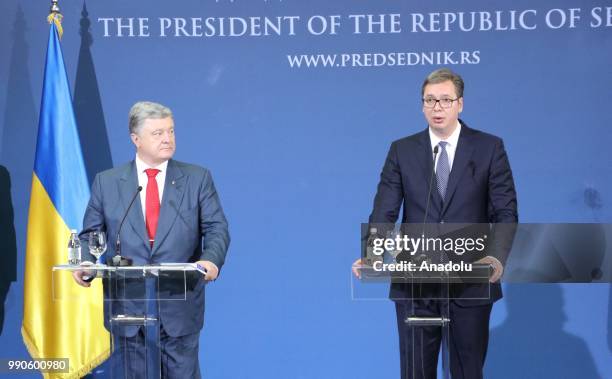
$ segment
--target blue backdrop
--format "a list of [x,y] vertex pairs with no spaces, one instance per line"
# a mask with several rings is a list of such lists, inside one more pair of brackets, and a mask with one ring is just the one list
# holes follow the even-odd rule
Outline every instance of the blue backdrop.
[[[611,222],[612,170],[610,114],[612,79],[612,9],[609,1],[513,1],[432,2],[424,5],[405,0],[327,1],[270,0],[88,1],[59,2],[64,16],[63,47],[89,178],[99,171],[132,159],[135,153],[127,132],[127,112],[135,101],[147,99],[167,104],[175,113],[178,159],[211,168],[229,222],[233,242],[220,280],[208,287],[206,325],[201,338],[201,362],[204,375],[213,378],[394,378],[400,374],[394,309],[389,301],[366,302],[350,300],[350,264],[359,254],[359,224],[367,220],[381,167],[391,141],[426,128],[420,105],[420,86],[427,73],[445,65],[463,75],[466,85],[463,119],[471,126],[503,137],[515,175],[521,222]],[[0,149],[3,241],[17,240],[1,250],[2,290],[5,317],[0,342],[0,358],[27,358],[20,334],[27,213],[47,37],[48,3],[5,0],[0,5],[3,22],[0,26]],[[487,374],[495,378],[612,377],[611,286],[610,285],[506,285],[506,297],[494,307]]]

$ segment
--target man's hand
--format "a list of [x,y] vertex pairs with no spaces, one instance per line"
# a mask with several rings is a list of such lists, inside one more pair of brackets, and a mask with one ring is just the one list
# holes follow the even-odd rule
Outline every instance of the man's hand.
[[[77,282],[76,283],[83,287],[91,287],[91,281],[92,277],[96,275],[95,270],[77,270],[72,272],[73,279]],[[92,262],[86,261],[81,263],[81,266],[87,266],[92,265]]]
[[503,274],[504,269],[503,266],[499,260],[491,256],[487,256],[475,262],[476,263],[489,264],[493,268],[493,272],[489,280],[492,283],[496,282],[500,280]]
[[219,270],[217,266],[213,263],[209,261],[198,261],[196,263],[205,268],[207,272],[204,277],[205,280],[210,281],[217,279],[219,272]]
[[360,271],[362,264],[362,260],[363,259],[359,258],[352,264],[352,271],[355,276],[360,279],[361,279],[361,271]]

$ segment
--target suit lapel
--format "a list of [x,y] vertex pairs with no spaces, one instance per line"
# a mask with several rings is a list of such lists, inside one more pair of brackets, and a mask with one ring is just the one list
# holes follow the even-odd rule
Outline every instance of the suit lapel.
[[158,224],[152,253],[154,254],[168,234],[177,217],[182,202],[186,184],[186,177],[183,172],[176,164],[173,160],[169,160],[167,170],[162,199]]
[[[133,161],[127,168],[120,179],[119,188],[120,197],[125,211],[128,207],[138,187],[138,182],[135,162]],[[140,237],[147,248],[149,247],[149,243],[144,220],[140,198],[136,198],[127,216],[127,221],[131,226],[135,233]]]
[[440,206],[442,203],[442,199],[437,190],[435,178],[431,178],[433,167],[433,153],[428,129],[424,129],[426,130],[420,134],[419,141],[420,150],[417,155],[419,163],[422,169],[423,181],[425,184],[426,195],[429,191],[431,181],[431,192],[430,207],[428,214],[432,214],[432,209],[436,209],[439,214],[440,210]]
[[447,210],[450,203],[456,190],[459,180],[466,170],[472,156],[474,148],[470,140],[471,130],[466,125],[462,123],[462,127],[459,138],[452,167],[449,178],[446,193],[442,214]]

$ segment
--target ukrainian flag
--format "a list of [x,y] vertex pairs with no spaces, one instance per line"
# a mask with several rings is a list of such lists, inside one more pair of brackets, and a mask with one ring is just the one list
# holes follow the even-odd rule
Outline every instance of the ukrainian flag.
[[[96,279],[91,288],[80,288],[72,279],[70,273],[52,274],[52,266],[67,263],[67,245],[71,229],[81,229],[83,217],[89,197],[89,189],[71,98],[69,87],[58,35],[58,25],[52,23],[49,36],[40,115],[28,221],[24,291],[24,311],[22,327],[22,336],[32,358],[69,358],[69,374],[43,374],[47,378],[76,378],[85,375],[108,357],[110,348],[109,336],[103,325],[103,308],[102,287],[100,281]],[[62,297],[63,293],[72,295]]]

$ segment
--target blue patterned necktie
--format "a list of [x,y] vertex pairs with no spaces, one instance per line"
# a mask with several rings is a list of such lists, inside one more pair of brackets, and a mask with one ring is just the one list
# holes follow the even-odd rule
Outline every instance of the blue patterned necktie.
[[436,172],[436,178],[438,191],[443,200],[444,200],[447,188],[450,173],[450,169],[449,160],[447,152],[445,148],[448,143],[444,141],[440,141],[438,145],[439,145],[441,151],[437,161]]

